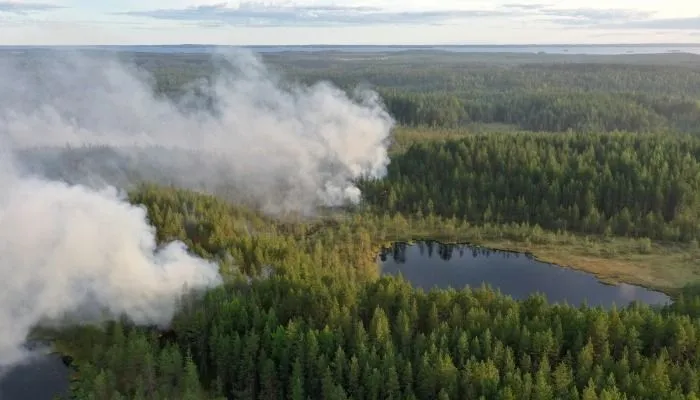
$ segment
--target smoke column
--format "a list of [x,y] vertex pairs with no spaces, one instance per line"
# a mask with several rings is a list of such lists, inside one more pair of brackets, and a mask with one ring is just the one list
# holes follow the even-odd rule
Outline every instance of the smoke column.
[[[352,180],[364,176],[382,177],[388,164],[387,139],[394,122],[381,105],[377,93],[357,91],[352,99],[344,92],[324,82],[308,87],[286,85],[249,53],[239,52],[212,58],[218,73],[208,82],[190,88],[206,97],[186,96],[178,102],[155,96],[142,74],[117,63],[96,57],[65,57],[48,59],[31,67],[32,73],[13,65],[0,71],[3,75],[0,91],[9,95],[0,100],[0,129],[5,128],[15,149],[23,149],[20,159],[27,170],[76,183],[96,184],[105,183],[124,187],[138,180],[149,180],[231,196],[235,200],[248,202],[269,213],[312,213],[320,206],[338,206],[359,201],[361,195]],[[57,157],[55,149],[67,145],[76,148],[87,146],[83,151],[73,150],[69,157]]]
[[0,174],[0,370],[27,357],[22,345],[33,326],[69,315],[77,323],[126,314],[135,323],[167,325],[175,312],[175,300],[184,288],[205,289],[222,283],[216,265],[189,255],[184,245],[178,242],[156,247],[154,228],[148,224],[144,208],[127,203],[118,190],[144,179],[213,192],[226,191],[236,198],[256,204],[267,212],[311,212],[319,206],[335,206],[358,201],[360,194],[352,180],[362,176],[382,176],[388,162],[386,143],[393,122],[373,93],[357,92],[353,98],[323,82],[310,87],[284,85],[254,57],[242,53],[221,57],[217,78],[194,88],[210,100],[204,108],[200,97],[188,96],[177,102],[154,95],[143,72],[98,56],[46,54],[32,61],[6,57],[0,59]]
[[3,278],[0,284],[0,366],[11,364],[25,357],[22,345],[31,328],[44,319],[61,319],[65,314],[72,314],[72,322],[94,321],[105,312],[108,317],[126,315],[136,323],[167,325],[174,312],[175,303],[185,284],[191,288],[211,287],[221,282],[217,266],[189,255],[182,243],[174,242],[156,250],[154,231],[146,222],[145,210],[122,201],[114,190],[95,191],[83,186],[76,186],[36,179],[23,179],[8,183],[4,181],[0,218],[0,270]]

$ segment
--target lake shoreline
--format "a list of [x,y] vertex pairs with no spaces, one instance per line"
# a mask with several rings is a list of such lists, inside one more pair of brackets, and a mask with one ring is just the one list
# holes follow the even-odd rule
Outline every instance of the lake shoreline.
[[544,294],[548,303],[593,304],[608,307],[613,304],[623,306],[635,300],[652,305],[673,303],[674,298],[666,292],[624,282],[611,283],[581,269],[568,267],[545,261],[530,252],[521,252],[511,248],[501,249],[460,241],[449,242],[414,239],[385,243],[378,254],[378,265],[382,275],[401,275],[413,285],[428,290],[434,287],[443,289],[450,287],[458,290],[465,287],[476,288],[484,284],[522,301],[535,293]]
[[[451,238],[440,238],[440,235],[416,235],[407,240],[405,237],[392,240],[385,238],[380,245],[380,249],[398,243],[414,244],[418,242],[434,242],[447,245],[462,245],[515,254],[525,255],[535,261],[553,265],[557,267],[588,273],[596,277],[600,283],[612,286],[617,286],[623,283],[663,293],[673,298],[681,291],[682,286],[675,286],[660,284],[658,279],[649,278],[645,279],[639,276],[650,276],[638,272],[647,268],[641,263],[630,262],[623,257],[598,257],[580,253],[572,249],[576,246],[553,244],[537,244],[504,239],[499,240],[486,238],[479,240],[463,240]],[[651,258],[659,254],[639,254],[639,256]],[[614,266],[614,268],[606,270],[606,266]],[[556,246],[556,250],[551,249]]]

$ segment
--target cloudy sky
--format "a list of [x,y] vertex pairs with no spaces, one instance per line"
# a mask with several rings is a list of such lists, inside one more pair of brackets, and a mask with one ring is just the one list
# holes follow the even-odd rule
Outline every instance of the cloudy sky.
[[184,0],[0,0],[0,44],[168,44],[191,43],[233,44],[470,44],[591,43],[643,43],[700,42],[700,2],[693,0],[558,0],[535,2],[512,0],[352,0],[250,1]]

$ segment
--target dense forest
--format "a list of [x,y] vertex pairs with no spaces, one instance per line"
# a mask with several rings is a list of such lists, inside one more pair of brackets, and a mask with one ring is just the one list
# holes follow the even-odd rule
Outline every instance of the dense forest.
[[366,201],[377,209],[410,213],[435,214],[449,218],[453,216],[478,223],[516,223],[536,224],[551,230],[569,230],[595,234],[638,236],[659,239],[689,241],[700,239],[700,140],[693,138],[671,138],[662,135],[606,134],[508,134],[486,133],[449,141],[416,143],[393,158],[386,178],[367,182],[362,185]]
[[700,107],[697,100],[643,95],[596,92],[562,92],[558,90],[531,91],[514,91],[478,94],[472,93],[464,96],[442,93],[408,93],[396,90],[382,92],[387,106],[400,123],[414,126],[455,127],[471,123],[497,123],[510,124],[525,130],[560,132],[570,131],[585,132],[637,131],[642,132],[673,130],[697,133],[697,125],[700,120]]
[[[395,131],[387,177],[358,181],[364,195],[360,206],[306,218],[275,218],[215,196],[145,182],[130,192],[130,201],[144,206],[160,242],[181,239],[193,253],[218,262],[227,284],[205,293],[183,293],[180,310],[168,330],[133,326],[127,319],[99,326],[35,332],[53,340],[57,350],[73,358],[73,400],[176,399],[501,399],[564,400],[698,399],[700,395],[700,296],[682,285],[697,282],[700,275],[700,137],[700,69],[695,56],[681,54],[658,56],[578,56],[449,54],[426,52],[390,54],[289,53],[264,55],[265,61],[286,78],[306,82],[328,79],[347,89],[362,83],[376,88],[400,125]],[[613,310],[547,303],[540,295],[519,302],[491,288],[419,290],[400,278],[380,276],[376,255],[387,242],[425,238],[508,246],[598,273],[661,287],[675,296],[672,305],[654,308],[639,303]],[[210,76],[215,67],[205,55],[158,55],[144,53],[121,55],[155,74],[152,83],[160,95],[178,97],[192,81]]]
[[426,399],[696,399],[700,391],[700,297],[679,296],[674,304],[658,310],[637,304],[621,310],[551,305],[538,296],[519,302],[486,288],[475,290],[416,290],[403,280],[373,275],[372,239],[379,228],[360,216],[344,222],[276,222],[205,195],[150,186],[132,193],[132,200],[146,205],[162,240],[181,238],[200,254],[220,260],[230,283],[201,297],[183,296],[181,309],[168,332],[132,327],[127,321],[111,324],[105,329],[83,328],[57,333],[59,348],[73,355],[77,372],[73,386],[74,399]]
[[[642,131],[648,132],[673,131],[700,133],[700,70],[697,66],[700,56],[685,54],[600,56],[455,53],[434,51],[427,52],[369,53],[349,54],[326,52],[263,54],[265,61],[286,78],[311,83],[323,79],[347,89],[360,85],[370,85],[381,93],[390,111],[400,123],[413,126],[440,127],[455,127],[478,123],[510,124],[523,130],[560,132],[573,131],[581,132]],[[154,84],[159,92],[176,95],[198,78],[209,77],[216,65],[205,55],[167,55],[137,54],[124,57],[157,74]]]
[[173,326],[180,333],[173,342],[159,348],[158,336],[115,325],[104,335],[91,363],[82,366],[76,392],[91,394],[83,398],[184,399],[204,398],[205,389],[210,398],[271,399],[432,399],[517,399],[654,399],[697,399],[700,356],[697,320],[679,312],[699,311],[698,305],[678,304],[674,310],[657,311],[639,306],[608,313],[598,310],[546,305],[542,299],[534,297],[520,304],[489,291],[416,292],[406,283],[386,279],[351,290],[271,279],[263,283],[211,292],[202,305],[193,305]]

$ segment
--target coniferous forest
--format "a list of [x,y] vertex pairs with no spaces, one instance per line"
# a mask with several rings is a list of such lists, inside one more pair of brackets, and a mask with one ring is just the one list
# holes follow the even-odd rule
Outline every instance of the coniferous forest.
[[[56,350],[73,358],[72,399],[162,399],[372,399],[529,399],[533,400],[698,399],[700,395],[700,297],[694,287],[700,276],[700,65],[691,55],[605,56],[488,55],[402,52],[374,57],[316,53],[266,54],[264,59],[289,79],[310,82],[326,79],[344,88],[367,83],[376,89],[399,124],[394,131],[387,177],[358,181],[364,197],[358,207],[327,212],[312,218],[275,218],[210,195],[146,183],[131,191],[129,201],[145,206],[159,241],[182,240],[195,254],[218,262],[227,284],[202,294],[183,293],[180,310],[168,330],[133,326],[127,319],[96,327],[79,327],[53,332],[36,332],[53,338]],[[674,303],[659,308],[640,304],[610,309],[548,303],[541,295],[517,301],[491,288],[418,290],[403,278],[380,276],[376,258],[381,247],[394,241],[424,238],[473,243],[534,253],[543,259],[596,273],[599,277],[643,284],[672,294]],[[142,53],[123,56],[155,73],[154,90],[165,96],[177,96],[184,84],[211,71],[196,55],[185,57]]]
[[[489,289],[420,291],[412,288],[408,282],[394,278],[376,278],[372,254],[372,237],[379,235],[373,221],[359,216],[342,224],[322,228],[301,224],[277,224],[212,198],[191,193],[147,187],[132,199],[147,206],[163,237],[180,237],[203,255],[231,254],[241,264],[222,266],[231,279],[227,286],[208,292],[203,299],[187,297],[169,332],[131,327],[128,322],[112,324],[103,330],[82,328],[58,334],[62,347],[76,358],[77,377],[73,385],[75,399],[198,399],[202,398],[347,399],[421,398],[550,399],[696,398],[700,386],[700,297],[681,294],[673,305],[657,310],[641,304],[610,311],[596,308],[550,305],[538,295],[520,303]],[[182,207],[195,211],[188,218],[198,222],[197,234],[188,234]],[[243,275],[254,279],[234,279]]]
[[367,201],[381,210],[394,210],[404,213],[434,214],[484,223],[520,223],[537,224],[545,229],[625,236],[637,236],[675,241],[697,240],[700,233],[700,143],[697,139],[627,134],[491,134],[469,135],[456,141],[419,143],[392,159],[386,179],[366,183],[363,187]]

